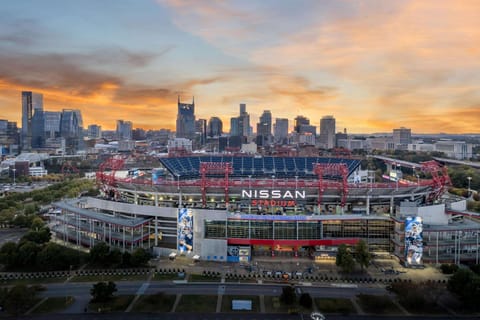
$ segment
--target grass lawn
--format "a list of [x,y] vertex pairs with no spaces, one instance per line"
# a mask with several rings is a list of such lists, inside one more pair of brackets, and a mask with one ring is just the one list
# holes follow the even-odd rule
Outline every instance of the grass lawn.
[[[222,297],[222,301],[221,312],[231,312],[235,313],[248,312],[252,312],[256,313],[260,312],[260,304],[259,297],[257,296],[241,296],[235,295],[237,296],[229,295],[225,295]],[[232,310],[232,300],[248,300],[252,301],[252,309],[251,311],[245,310]]]
[[265,308],[266,313],[288,313],[288,310],[296,307],[295,304],[291,305],[292,306],[287,306],[280,302],[280,300],[279,296],[264,296],[264,300]]
[[119,296],[114,296],[110,301],[102,303],[94,303],[90,302],[88,308],[90,311],[95,312],[123,312],[129,305],[133,299],[135,295],[121,295]]
[[114,282],[119,281],[138,281],[147,280],[148,276],[149,275],[94,275],[90,275],[86,276],[74,276],[70,282],[97,282],[102,281],[106,282],[110,281]]
[[402,314],[401,310],[394,304],[388,296],[368,295],[361,294],[357,296],[358,302],[362,310],[367,313],[378,314]]
[[75,300],[73,297],[69,296],[65,297],[50,297],[46,299],[43,303],[33,310],[32,314],[36,314],[53,313],[63,310],[72,304]]
[[315,303],[319,311],[323,313],[332,313],[351,314],[355,314],[356,311],[350,299],[336,298],[315,298]]
[[207,276],[196,274],[191,274],[188,279],[189,282],[219,282],[221,281],[221,277],[213,276]]
[[161,292],[151,295],[147,295],[141,296],[134,306],[132,311],[137,312],[170,312],[176,299],[176,295],[167,295]]
[[182,296],[176,309],[175,312],[203,313],[213,313],[216,311],[217,299],[217,295],[182,295]]
[[176,274],[162,274],[156,273],[152,279],[154,281],[158,281],[179,280],[183,280],[187,277],[177,277],[179,276],[175,273]]

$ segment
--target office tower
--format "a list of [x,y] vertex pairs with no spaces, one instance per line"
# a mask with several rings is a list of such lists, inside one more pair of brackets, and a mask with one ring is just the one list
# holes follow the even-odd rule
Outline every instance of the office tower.
[[17,123],[15,122],[11,122],[7,120],[0,120],[0,144],[5,145],[18,145],[19,141]]
[[257,144],[260,145],[264,146],[268,144],[272,141],[272,116],[270,111],[269,110],[265,110],[261,116],[260,115],[259,123],[257,123]]
[[31,123],[32,131],[31,129],[32,134],[31,147],[34,148],[43,148],[45,144],[45,124],[44,111],[41,109],[36,109],[32,118]]
[[141,128],[136,128],[132,130],[132,139],[137,141],[142,140],[146,140],[147,138],[147,136],[145,130]]
[[87,134],[88,138],[93,139],[97,139],[101,138],[101,135],[102,131],[101,126],[94,124],[88,126]]
[[299,127],[299,132],[297,133],[304,134],[310,134],[314,136],[316,136],[316,126],[304,124],[301,124]]
[[395,146],[395,149],[399,149],[406,150],[408,149],[408,144],[412,143],[411,138],[411,129],[402,127],[398,129],[393,129],[393,142]]
[[323,148],[330,149],[334,148],[335,146],[335,118],[332,116],[325,116],[320,119],[320,134],[319,139],[321,144]]
[[288,119],[284,118],[276,118],[276,121],[274,127],[274,142],[277,143],[286,144],[288,139]]
[[240,106],[240,115],[245,114],[246,112],[246,105],[245,103],[241,103]]
[[239,126],[240,132],[239,136],[248,136],[252,134],[251,130],[250,121],[250,116],[247,112],[246,109],[246,104],[242,103],[243,104],[240,104]]
[[116,131],[117,138],[120,140],[131,140],[132,138],[132,123],[131,121],[117,120]]
[[310,125],[310,120],[307,118],[303,116],[299,115],[294,120],[294,132],[301,133],[301,131],[300,130],[302,125]]
[[22,91],[22,118],[21,139],[22,149],[27,150],[31,149],[32,132],[32,128],[31,123],[33,116],[35,110],[43,110],[43,95],[29,91]]
[[211,137],[217,137],[222,135],[223,131],[223,124],[220,118],[216,117],[212,117],[209,119],[208,128],[208,136]]
[[239,136],[240,134],[239,117],[234,117],[230,119],[230,136]]
[[207,123],[206,119],[200,119],[195,121],[195,129],[197,137],[199,137],[199,141],[200,145],[201,146],[205,145],[206,141],[207,133]]
[[46,139],[51,138],[58,138],[60,135],[60,125],[62,112],[43,111],[44,123],[44,127],[45,137]]
[[180,95],[178,98],[178,110],[176,124],[176,138],[182,138],[193,139],[195,135],[195,104],[193,98],[191,104],[185,103],[180,103]]
[[78,110],[64,109],[62,112],[60,123],[60,133],[61,137],[65,139],[65,149],[68,154],[74,154],[78,151],[81,146],[81,141],[82,135],[81,128],[78,122]]

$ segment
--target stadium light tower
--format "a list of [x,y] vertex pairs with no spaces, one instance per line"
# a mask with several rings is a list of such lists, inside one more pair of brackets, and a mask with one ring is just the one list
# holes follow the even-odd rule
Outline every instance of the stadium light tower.
[[[296,175],[295,178],[295,195],[297,194],[298,184],[298,175]],[[296,215],[297,209],[297,200],[295,200],[295,204],[294,211]]]

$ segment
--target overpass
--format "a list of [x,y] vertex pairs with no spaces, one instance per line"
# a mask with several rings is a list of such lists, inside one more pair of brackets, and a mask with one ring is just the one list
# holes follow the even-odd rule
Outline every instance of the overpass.
[[475,168],[480,168],[480,162],[465,161],[452,159],[436,157],[434,157],[432,158],[439,162],[448,163],[469,166]]

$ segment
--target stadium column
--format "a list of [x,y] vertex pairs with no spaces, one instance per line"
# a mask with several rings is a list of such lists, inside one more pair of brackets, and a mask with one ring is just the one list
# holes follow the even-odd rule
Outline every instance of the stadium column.
[[155,215],[155,227],[154,225],[155,231],[155,238],[154,242],[155,246],[158,246],[158,217],[159,216]]
[[393,195],[392,197],[391,195],[390,202],[390,214],[393,215],[394,199]]
[[367,193],[366,202],[366,215],[368,216],[370,213],[370,195],[371,194]]

